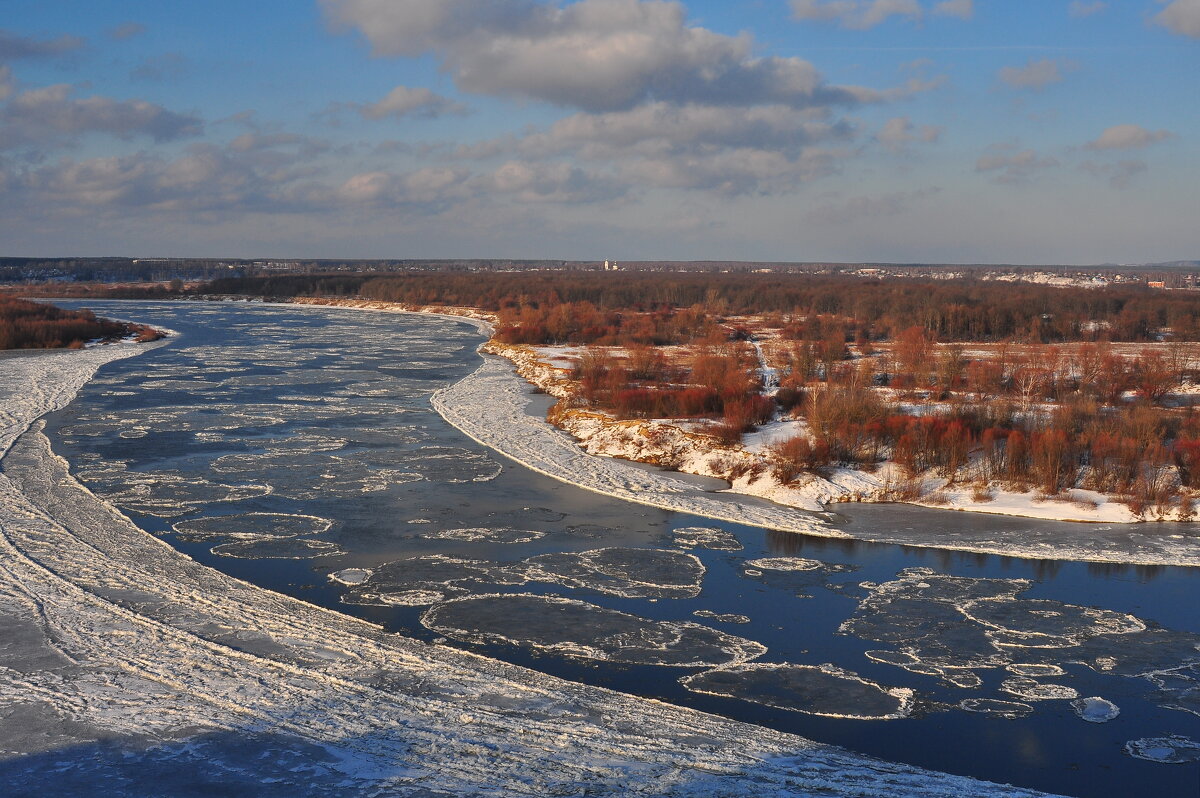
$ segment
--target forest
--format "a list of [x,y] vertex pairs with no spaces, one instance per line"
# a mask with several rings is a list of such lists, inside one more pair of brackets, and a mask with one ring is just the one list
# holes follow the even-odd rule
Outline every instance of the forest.
[[144,325],[123,323],[97,317],[89,310],[69,311],[49,305],[0,295],[0,349],[82,348],[87,341],[98,339],[112,340],[133,335],[140,341],[156,340],[162,334]]
[[[672,317],[685,310],[719,317],[758,315],[781,321],[794,337],[806,337],[805,326],[818,317],[839,319],[849,339],[886,340],[915,325],[942,341],[1015,341],[1045,343],[1097,340],[1154,342],[1162,328],[1169,327],[1177,339],[1196,340],[1200,335],[1200,302],[1193,292],[1153,290],[1139,285],[1092,288],[1063,287],[978,280],[883,279],[844,275],[597,272],[534,272],[416,273],[397,275],[289,275],[215,280],[195,290],[205,294],[244,294],[281,298],[304,296],[351,297],[410,304],[467,306],[498,313],[510,339],[531,343],[615,343],[633,341],[661,344],[671,329],[647,335],[644,313],[655,314],[656,325],[670,327]],[[625,329],[632,320],[640,327],[637,336]]]
[[928,474],[975,488],[976,500],[986,502],[990,484],[1060,499],[1078,487],[1121,497],[1137,515],[1150,508],[1191,512],[1189,491],[1200,488],[1200,413],[1178,391],[1200,379],[1200,348],[1184,341],[1120,349],[1106,341],[1065,346],[1001,344],[971,351],[957,344],[939,346],[927,331],[914,327],[878,348],[848,341],[840,331],[831,336],[816,325],[813,339],[773,338],[770,359],[780,376],[778,390],[768,397],[753,347],[733,335],[721,340],[711,335],[672,350],[640,344],[621,348],[586,346],[574,371],[575,393],[552,417],[574,407],[602,411],[618,419],[707,419],[709,433],[723,446],[738,443],[742,435],[775,418],[804,420],[807,431],[770,447],[773,475],[782,484],[841,465],[872,471],[885,461],[896,462],[918,491],[918,477]]

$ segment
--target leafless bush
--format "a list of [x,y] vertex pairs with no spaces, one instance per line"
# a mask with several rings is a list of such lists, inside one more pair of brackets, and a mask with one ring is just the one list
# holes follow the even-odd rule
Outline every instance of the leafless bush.
[[977,503],[984,503],[993,501],[995,497],[990,485],[984,483],[973,485],[971,497],[973,501]]

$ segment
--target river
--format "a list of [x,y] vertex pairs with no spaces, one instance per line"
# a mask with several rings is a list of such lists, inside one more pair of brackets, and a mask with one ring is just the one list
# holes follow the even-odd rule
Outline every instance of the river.
[[[1168,736],[1200,740],[1200,569],[1088,564],[809,537],[632,504],[549,479],[487,450],[448,425],[428,405],[433,391],[464,378],[479,365],[479,332],[470,324],[442,318],[245,303],[61,303],[169,328],[179,333],[167,346],[104,366],[71,405],[47,418],[47,436],[79,480],[142,527],[197,561],[259,586],[378,623],[413,639],[437,641],[561,677],[702,710],[921,767],[1075,796],[1193,795],[1200,776],[1200,764],[1149,761],[1198,753]],[[931,534],[977,527],[1004,536],[1053,535],[1058,523],[885,505],[839,506],[836,526],[851,533],[915,528]]]

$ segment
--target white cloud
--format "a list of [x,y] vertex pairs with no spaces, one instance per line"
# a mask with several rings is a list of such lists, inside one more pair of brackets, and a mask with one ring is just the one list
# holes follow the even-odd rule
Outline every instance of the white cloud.
[[[918,0],[790,0],[793,17],[799,20],[837,22],[841,27],[858,30],[868,29],[876,26],[893,17],[904,17],[914,21],[922,18],[923,12]],[[950,5],[956,4],[951,0]]]
[[1084,145],[1086,149],[1095,150],[1126,149],[1142,148],[1159,141],[1173,138],[1174,134],[1166,130],[1152,131],[1134,124],[1120,124],[1104,130],[1098,138]]
[[544,134],[531,134],[521,142],[521,150],[528,154],[578,152],[585,157],[618,158],[625,153],[658,154],[666,152],[701,151],[727,147],[769,149],[786,153],[799,153],[803,147],[818,141],[850,137],[854,129],[846,122],[830,122],[820,113],[799,111],[783,106],[760,106],[733,113],[724,108],[708,106],[675,106],[665,103],[655,103],[630,110],[601,114],[579,113],[558,121]]
[[1086,161],[1079,166],[1082,170],[1097,177],[1105,178],[1113,188],[1122,189],[1128,188],[1137,175],[1146,171],[1148,167],[1144,161],[1138,160],[1123,160],[1113,164],[1101,164],[1091,161]]
[[906,117],[895,117],[887,121],[876,135],[875,139],[886,148],[892,152],[899,153],[907,150],[910,143],[935,143],[943,130],[937,126],[922,126],[918,128]]
[[936,4],[931,12],[935,15],[956,17],[962,19],[972,19],[974,12],[974,4],[973,0],[945,0]]
[[1153,17],[1152,21],[1174,33],[1200,39],[1200,0],[1171,0],[1163,10]]
[[179,114],[143,100],[120,100],[99,96],[77,99],[72,97],[73,87],[66,84],[56,84],[14,94],[0,110],[0,141],[8,148],[32,144],[45,145],[61,139],[70,140],[87,133],[100,132],[127,139],[136,136],[147,136],[159,142],[199,134],[202,122],[194,116]]
[[[443,149],[434,155],[453,162],[516,158],[509,170],[522,174],[538,165],[536,175],[563,175],[582,162],[599,171],[587,173],[590,188],[610,180],[623,188],[672,187],[731,194],[781,193],[834,171],[857,152],[844,146],[856,135],[855,125],[836,116],[835,109],[907,98],[941,85],[941,80],[912,76],[905,85],[886,89],[829,85],[811,64],[796,57],[759,56],[749,35],[727,36],[688,24],[682,3],[654,0],[425,0],[321,0],[333,24],[361,31],[377,57],[434,55],[462,91],[533,99],[574,108],[578,111],[541,130]],[[355,106],[364,115],[378,117],[435,107],[435,95],[400,89],[375,106]],[[870,14],[892,13],[916,0],[879,0]],[[607,191],[580,191],[573,188],[555,188],[571,197],[603,196]],[[914,141],[937,137],[933,128],[905,133]],[[492,183],[473,181],[472,186],[502,186],[499,176]]]
[[850,152],[839,148],[857,135],[854,125],[816,109],[801,111],[783,106],[757,106],[732,113],[721,107],[654,103],[629,110],[606,113],[577,113],[555,123],[543,131],[488,141],[454,151],[454,158],[490,158],[505,153],[516,153],[528,161],[552,161],[563,158],[598,165],[625,185],[685,188],[728,194],[762,194],[788,192],[804,182],[830,173]]
[[525,203],[572,203],[605,201],[620,196],[627,191],[627,186],[610,176],[595,174],[565,163],[536,163],[510,161],[489,174],[483,175],[472,181],[472,188],[487,195],[500,195]]
[[401,118],[407,116],[416,116],[426,118],[435,118],[449,114],[461,114],[467,111],[464,105],[437,94],[426,88],[411,88],[403,86],[397,86],[376,103],[357,105],[357,110],[364,118],[376,120],[388,117]]
[[1000,183],[1023,183],[1033,178],[1037,172],[1058,166],[1059,162],[1051,156],[1041,156],[1032,149],[1017,150],[1017,144],[1010,142],[991,145],[976,163],[976,171],[981,173],[988,172],[996,172],[994,180]]
[[811,211],[808,215],[815,220],[832,224],[847,224],[866,219],[874,219],[901,215],[908,212],[915,205],[940,192],[942,188],[934,186],[908,192],[897,192],[876,196],[859,196],[840,203],[823,205]]
[[329,143],[323,140],[286,132],[265,133],[261,132],[248,132],[236,136],[229,144],[229,149],[238,153],[265,152],[278,151],[287,148],[295,148],[307,158],[328,151],[330,147]]
[[385,207],[404,207],[426,213],[436,213],[456,204],[477,203],[500,200],[506,203],[538,204],[545,203],[590,203],[611,199],[624,193],[627,189],[609,176],[595,174],[567,164],[509,161],[492,170],[475,173],[460,167],[427,167],[408,173],[376,171],[354,175],[321,199],[326,202]]
[[812,147],[793,157],[777,151],[748,148],[726,148],[709,155],[688,152],[660,158],[630,159],[619,163],[620,178],[631,184],[659,188],[700,190],[727,196],[754,195],[776,195],[793,191],[801,184],[836,173],[842,161],[851,155],[848,151]]
[[330,194],[311,181],[315,173],[309,162],[310,155],[302,151],[289,153],[263,147],[222,147],[211,144],[193,144],[173,159],[145,151],[128,155],[77,159],[64,158],[44,165],[31,165],[9,174],[10,190],[8,199],[45,215],[86,215],[99,218],[109,215],[124,215],[131,207],[152,212],[202,212],[232,217],[249,210],[275,213],[311,209],[313,198]]
[[[866,30],[882,24],[895,17],[915,22],[922,20],[927,12],[918,0],[789,0],[793,18],[804,21],[833,22],[844,28],[854,30]],[[974,0],[941,0],[928,7],[928,14],[967,20],[974,16]]]
[[10,31],[0,29],[0,60],[11,60],[23,58],[49,57],[59,55],[82,48],[86,42],[82,38],[75,36],[63,35],[54,39],[40,40],[29,37],[21,36]]
[[109,37],[117,41],[126,40],[142,34],[146,31],[145,25],[134,21],[127,21],[109,30],[108,33]]
[[1107,3],[1102,0],[1095,0],[1091,3],[1084,0],[1072,0],[1068,8],[1069,15],[1074,18],[1083,18],[1093,15],[1102,11],[1107,7]]
[[192,210],[244,206],[256,177],[252,171],[235,167],[224,154],[211,146],[199,145],[173,161],[145,153],[114,157],[101,157],[78,161],[66,159],[20,176],[20,186],[26,197],[47,207],[54,207],[68,213],[133,207]]
[[518,0],[408,0],[402,4],[383,0],[321,0],[333,24],[362,31],[376,56],[415,56],[433,52],[463,91],[488,95],[524,97],[591,111],[614,111],[651,101],[741,106],[777,102],[795,107],[859,101],[850,90],[825,84],[811,63],[795,57],[757,57],[749,35],[731,37],[687,24],[682,4],[641,0],[582,0],[566,5]]
[[999,79],[1012,88],[1039,90],[1052,83],[1061,82],[1063,78],[1059,64],[1056,60],[1046,59],[1035,60],[1031,59],[1024,67],[1004,67],[999,72]]
[[11,68],[4,64],[0,64],[0,102],[2,102],[10,96],[15,89],[15,85],[12,76]]
[[189,63],[185,56],[178,53],[166,53],[156,56],[148,57],[130,72],[130,77],[138,80],[161,81],[176,79],[185,75],[189,67]]

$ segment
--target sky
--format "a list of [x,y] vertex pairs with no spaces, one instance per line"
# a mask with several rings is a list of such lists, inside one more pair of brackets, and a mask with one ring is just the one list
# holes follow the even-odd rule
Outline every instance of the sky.
[[1200,0],[256,0],[2,0],[0,18],[0,255],[328,258],[477,258],[985,263],[1139,263],[1200,258]]

